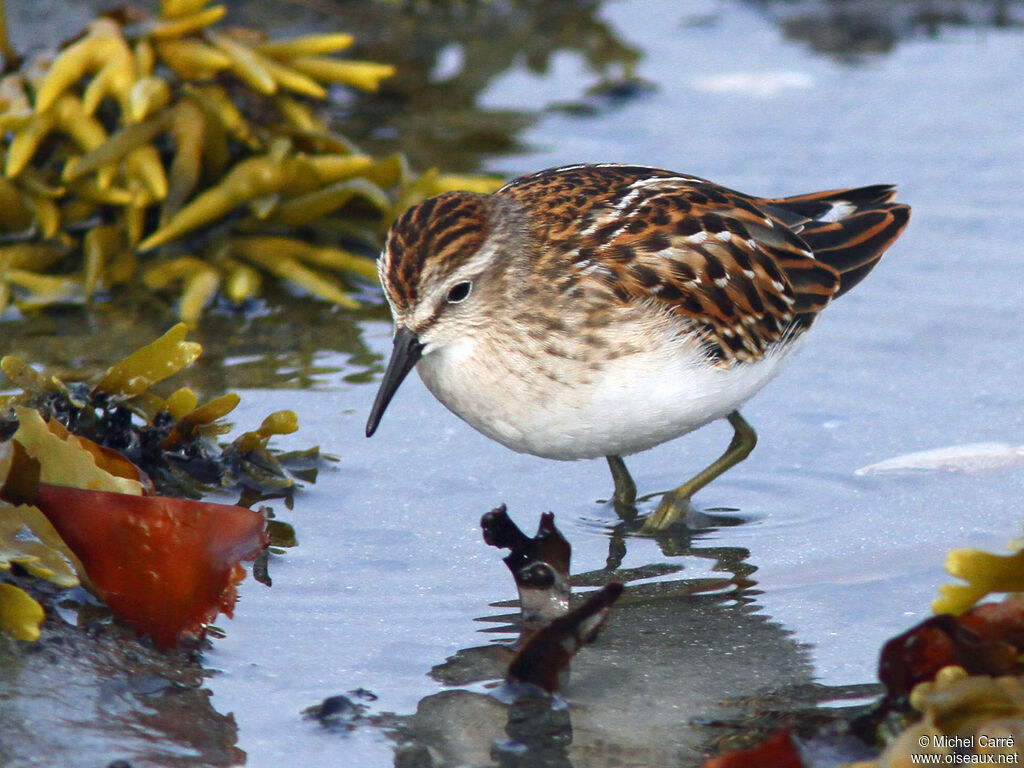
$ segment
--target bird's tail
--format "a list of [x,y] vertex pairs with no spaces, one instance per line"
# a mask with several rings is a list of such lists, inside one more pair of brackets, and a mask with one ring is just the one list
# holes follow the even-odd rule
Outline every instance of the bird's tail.
[[834,296],[842,295],[862,280],[901,233],[910,219],[910,206],[893,202],[896,192],[892,185],[873,185],[859,188],[835,190],[764,201],[765,210],[788,226],[810,247],[816,259],[834,268],[840,275],[840,285]]

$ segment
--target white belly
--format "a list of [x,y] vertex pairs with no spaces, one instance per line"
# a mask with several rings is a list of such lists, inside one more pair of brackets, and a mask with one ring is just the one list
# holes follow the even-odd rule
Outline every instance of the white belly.
[[[788,349],[757,362],[722,368],[702,362],[696,350],[660,348],[609,361],[598,370],[582,370],[574,360],[545,374],[514,355],[478,355],[471,340],[425,355],[416,367],[427,387],[440,401],[477,430],[513,450],[553,459],[568,460],[637,453],[692,431],[739,408],[777,373],[788,354]],[[491,361],[489,366],[480,365],[481,356]]]

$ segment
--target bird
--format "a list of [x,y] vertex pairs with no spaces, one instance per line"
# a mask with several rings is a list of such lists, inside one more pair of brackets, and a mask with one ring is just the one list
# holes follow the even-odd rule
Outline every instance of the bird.
[[393,349],[367,421],[366,436],[372,436],[397,389],[414,366],[431,394],[473,428],[512,450],[556,460],[606,458],[613,477],[615,505],[634,505],[637,489],[623,459],[725,418],[734,434],[722,456],[663,497],[642,530],[663,530],[685,516],[695,492],[750,455],[758,436],[738,410],[779,372],[824,307],[862,281],[905,228],[911,208],[895,200],[895,186],[880,184],[776,198],[753,197],[695,176],[647,166],[606,163],[562,166],[515,178],[493,193],[446,192],[409,207],[390,227],[377,268],[394,323]]

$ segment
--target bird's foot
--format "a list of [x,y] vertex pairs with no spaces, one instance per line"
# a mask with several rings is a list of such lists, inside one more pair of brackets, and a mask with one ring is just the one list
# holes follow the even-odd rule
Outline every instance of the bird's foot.
[[665,493],[657,508],[644,522],[640,530],[644,533],[651,533],[665,530],[680,520],[684,520],[693,509],[689,494],[681,493],[679,488]]

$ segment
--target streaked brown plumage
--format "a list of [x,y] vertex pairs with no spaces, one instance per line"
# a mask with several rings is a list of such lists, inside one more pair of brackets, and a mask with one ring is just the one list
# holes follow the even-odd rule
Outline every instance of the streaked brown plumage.
[[[479,430],[514,449],[559,458],[625,454],[644,449],[729,414],[739,432],[737,408],[769,379],[784,353],[830,301],[862,280],[908,223],[909,207],[894,202],[894,188],[878,185],[784,198],[755,198],[701,179],[652,168],[618,165],[580,165],[548,170],[516,179],[491,196],[456,191],[427,200],[403,214],[393,225],[380,264],[381,278],[401,336],[367,428],[371,434],[402,377],[417,360],[425,382],[439,399]],[[650,396],[650,416],[630,398]],[[617,402],[631,421],[607,415]]]

